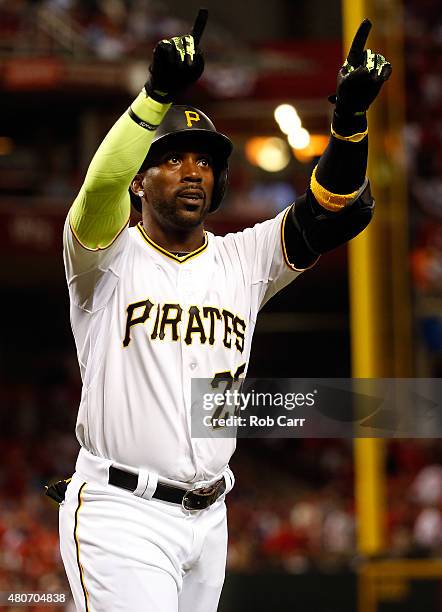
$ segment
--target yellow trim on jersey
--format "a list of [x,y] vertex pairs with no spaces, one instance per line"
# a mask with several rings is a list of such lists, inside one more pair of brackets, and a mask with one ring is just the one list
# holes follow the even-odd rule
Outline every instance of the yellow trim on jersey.
[[368,134],[368,128],[363,132],[353,134],[348,136],[344,136],[337,133],[333,128],[333,126],[331,126],[331,134],[334,138],[348,142],[350,142],[357,143],[362,141]]
[[313,171],[310,183],[310,188],[318,203],[326,209],[330,211],[336,212],[351,204],[356,198],[359,192],[359,189],[349,194],[335,194],[329,191],[319,183],[316,177],[316,173],[317,165]]
[[285,237],[284,232],[286,219],[291,207],[288,207],[283,217],[281,225],[281,246],[283,254],[284,260],[287,265],[292,271],[296,271],[301,272],[311,268],[316,264],[319,259],[319,256],[311,265],[306,268],[296,268],[289,260],[287,253],[285,241]]
[[87,483],[85,481],[80,488],[78,494],[78,505],[75,514],[74,535],[74,539],[76,547],[76,551],[77,563],[79,569],[80,575],[80,580],[85,600],[85,608],[86,612],[90,612],[88,597],[88,593],[84,581],[84,573],[83,568],[80,561],[80,547],[77,533],[78,523],[78,516],[82,503],[82,493],[83,489]]
[[145,242],[158,251],[164,255],[172,259],[178,263],[183,263],[194,257],[198,255],[208,247],[208,241],[207,234],[204,230],[204,244],[197,249],[180,257],[170,252],[159,245],[152,240],[147,234],[144,228],[141,224],[141,221],[136,226]]
[[68,214],[68,219],[70,228],[74,237],[81,247],[88,251],[94,252],[103,251],[111,247],[124,230],[126,229],[130,221],[130,215],[125,224],[117,234],[107,246],[103,247],[92,248],[88,247],[82,243],[77,234],[71,222],[70,217],[70,211]]

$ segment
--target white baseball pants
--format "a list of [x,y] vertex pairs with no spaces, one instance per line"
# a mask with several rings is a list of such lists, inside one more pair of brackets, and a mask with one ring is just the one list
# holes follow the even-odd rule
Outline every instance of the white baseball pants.
[[[59,510],[59,526],[61,554],[77,610],[86,612],[216,612],[224,579],[227,548],[227,530],[226,509],[223,496],[206,510],[188,512],[178,505],[154,499],[143,499],[130,492],[108,484],[108,469],[111,462],[94,456],[82,449],[77,463],[76,470],[68,486],[65,499]],[[233,478],[228,484],[226,492],[233,486]]]

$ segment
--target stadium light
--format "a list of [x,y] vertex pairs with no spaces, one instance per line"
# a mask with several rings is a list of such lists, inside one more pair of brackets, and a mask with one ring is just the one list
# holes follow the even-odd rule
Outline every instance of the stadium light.
[[276,137],[255,137],[249,139],[245,145],[245,153],[249,162],[269,172],[278,172],[284,169],[290,163],[290,154],[287,145],[283,139]]
[[280,104],[274,111],[274,117],[280,128],[283,133],[287,135],[301,127],[301,120],[296,110],[292,105],[288,104]]
[[303,149],[307,147],[310,141],[310,135],[308,131],[304,128],[301,127],[288,135],[288,141],[291,147],[295,149]]

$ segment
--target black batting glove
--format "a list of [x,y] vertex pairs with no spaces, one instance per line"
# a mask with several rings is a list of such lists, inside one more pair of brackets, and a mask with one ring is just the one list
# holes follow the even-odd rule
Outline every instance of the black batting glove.
[[202,52],[198,45],[208,17],[208,10],[200,9],[191,34],[160,41],[154,48],[152,63],[149,68],[150,76],[145,85],[146,94],[158,102],[165,103],[172,102],[180,92],[188,87],[200,78],[204,69],[204,60]]
[[380,54],[375,53],[369,49],[364,49],[372,25],[369,19],[365,19],[358,28],[346,60],[338,73],[336,94],[329,97],[329,101],[336,104],[336,112],[340,117],[364,114],[377,96],[384,82],[390,77],[392,70],[391,64]]

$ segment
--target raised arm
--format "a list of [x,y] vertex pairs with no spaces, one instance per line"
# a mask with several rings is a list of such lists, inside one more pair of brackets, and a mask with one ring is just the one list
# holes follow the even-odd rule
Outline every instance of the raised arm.
[[336,104],[333,116],[329,143],[312,174],[309,189],[292,206],[285,225],[285,240],[289,261],[299,269],[310,267],[321,254],[333,249],[356,236],[367,226],[373,215],[374,203],[366,173],[368,150],[368,134],[366,111],[377,96],[383,84],[391,74],[391,64],[381,55],[364,48],[372,23],[366,18],[361,24],[354,38],[347,59],[338,74],[336,95],[330,97],[330,101]]
[[130,214],[129,185],[145,159],[156,130],[177,94],[197,80],[204,70],[204,60],[198,44],[207,19],[207,11],[200,10],[191,34],[161,41],[155,46],[149,77],[142,91],[127,110],[116,122],[104,139],[93,158],[89,167],[83,184],[69,212],[69,220],[72,231],[79,242],[88,250],[98,250],[107,248],[128,223]]

